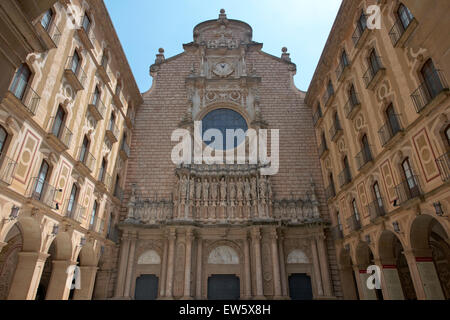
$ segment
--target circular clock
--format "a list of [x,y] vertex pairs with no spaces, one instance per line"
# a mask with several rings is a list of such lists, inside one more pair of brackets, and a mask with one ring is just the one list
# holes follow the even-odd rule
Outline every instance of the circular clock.
[[232,66],[229,63],[223,62],[216,64],[213,70],[213,72],[217,75],[221,77],[226,77],[228,76],[234,71]]

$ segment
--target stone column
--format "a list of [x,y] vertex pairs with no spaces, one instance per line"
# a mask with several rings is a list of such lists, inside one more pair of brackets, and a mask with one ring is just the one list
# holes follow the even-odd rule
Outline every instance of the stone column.
[[130,245],[130,240],[125,236],[127,235],[123,235],[122,239],[120,255],[118,274],[115,295],[116,298],[122,298],[124,295],[124,289],[126,273],[128,257],[129,253]]
[[129,298],[131,298],[130,292],[132,284],[133,279],[132,279],[134,264],[135,251],[137,238],[136,239],[136,235],[133,235],[130,239],[130,248],[128,257],[127,268],[124,297]]
[[80,290],[75,290],[74,296],[73,300],[92,300],[92,296],[98,267],[94,266],[80,266],[80,274],[81,286]]
[[316,237],[317,246],[319,254],[320,267],[322,278],[323,287],[325,296],[329,297],[333,297],[333,292],[332,287],[331,280],[329,272],[329,266],[327,256],[327,251],[325,243],[325,237],[324,235],[320,235]]
[[71,284],[74,276],[74,272],[69,272],[69,267],[78,265],[77,263],[69,260],[63,260],[59,261],[52,261],[52,269],[51,276],[45,299],[48,300],[68,300],[71,289]]
[[49,257],[49,254],[38,252],[20,252],[18,255],[18,260],[15,273],[11,284],[11,288],[8,296],[8,300],[34,300],[35,298],[46,259]]
[[278,237],[279,241],[278,242],[279,249],[280,269],[281,277],[282,293],[284,297],[288,297],[287,277],[285,260],[284,251],[284,237],[280,231],[280,233]]
[[161,298],[165,297],[166,293],[165,291],[166,287],[166,278],[167,266],[168,246],[167,242],[168,242],[167,238],[167,234],[165,234],[164,237],[164,244],[163,255],[161,263],[161,267],[160,284],[160,298]]
[[314,274],[316,279],[316,283],[318,296],[323,296],[324,294],[322,283],[320,267],[320,263],[319,262],[317,248],[316,244],[315,237],[310,238],[311,246],[311,250],[313,258],[313,262]]
[[184,293],[183,299],[188,300],[188,299],[192,299],[191,292],[191,279],[192,257],[192,246],[193,234],[192,229],[187,229],[186,232],[186,239],[185,258],[185,262]]
[[168,256],[167,276],[166,285],[166,298],[169,299],[173,299],[173,286],[174,264],[174,255],[175,249],[176,233],[176,229],[170,229],[168,237],[169,241]]
[[199,236],[201,235],[197,235],[197,260],[196,281],[196,299],[201,301],[202,297],[202,266],[203,260],[202,262],[203,252],[203,239]]
[[247,235],[248,234],[245,234],[244,245],[244,257],[245,277],[245,293],[244,300],[248,300],[250,299],[252,295],[251,288],[251,273],[250,256],[250,252],[249,241]]
[[265,299],[263,289],[262,265],[261,256],[261,238],[260,231],[259,227],[255,227],[252,231],[252,240],[254,249],[255,259],[255,265],[256,287],[256,295],[255,300],[258,300]]
[[280,276],[280,268],[279,261],[278,246],[277,241],[278,237],[276,228],[271,231],[271,242],[272,256],[273,274],[274,288],[275,296],[274,294],[274,299],[281,299],[282,297],[281,281]]

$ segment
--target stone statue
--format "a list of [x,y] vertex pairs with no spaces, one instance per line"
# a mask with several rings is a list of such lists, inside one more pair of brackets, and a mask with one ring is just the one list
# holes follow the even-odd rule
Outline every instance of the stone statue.
[[244,186],[243,185],[242,178],[239,178],[239,179],[237,183],[237,199],[238,201],[242,201],[243,199],[243,190]]
[[236,190],[234,180],[232,180],[229,185],[230,199],[232,201],[234,201],[236,198]]
[[251,198],[251,187],[248,179],[245,179],[245,197],[247,201],[250,201],[251,200],[250,196]]
[[218,183],[216,179],[213,179],[211,183],[211,192],[212,200],[215,201],[217,200],[218,196]]
[[210,201],[209,200],[209,183],[207,179],[205,179],[204,178],[202,187],[203,191],[203,200],[206,202]]
[[253,200],[257,200],[257,186],[256,179],[254,176],[251,180],[251,195]]
[[190,179],[189,188],[189,198],[190,200],[194,200],[195,190],[195,181],[194,179]]
[[200,200],[201,198],[202,191],[202,187],[201,180],[199,179],[197,179],[196,188],[196,200]]
[[180,190],[181,196],[182,199],[186,199],[187,193],[188,181],[186,177],[184,175],[181,180]]
[[220,191],[221,201],[224,202],[225,202],[227,197],[227,193],[226,188],[227,190],[227,184],[225,180],[225,178],[222,178],[220,182]]
[[266,197],[266,193],[267,189],[266,188],[267,186],[266,181],[266,177],[261,177],[259,185],[260,197],[260,199],[265,199]]

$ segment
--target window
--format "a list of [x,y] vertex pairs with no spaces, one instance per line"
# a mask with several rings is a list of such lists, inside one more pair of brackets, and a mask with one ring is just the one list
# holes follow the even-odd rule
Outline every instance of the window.
[[334,195],[336,194],[335,189],[335,187],[333,175],[331,172],[329,176],[329,181],[332,193]]
[[450,124],[445,130],[445,135],[448,146],[450,147]]
[[406,30],[411,22],[414,18],[414,17],[410,11],[405,5],[401,4],[400,5],[397,11],[398,19],[399,17],[402,27]]
[[352,104],[354,106],[358,105],[359,103],[356,92],[354,85],[352,84],[349,90],[349,97]]
[[117,197],[121,197],[121,195],[119,191],[120,191],[120,177],[121,176],[117,175],[116,180],[114,194]]
[[80,65],[81,59],[77,51],[75,51],[73,57],[72,62],[71,69],[74,74],[77,74],[78,70]]
[[4,155],[3,154],[4,148],[5,147],[8,136],[8,134],[5,129],[1,126],[0,127],[0,156]]
[[344,167],[344,171],[346,180],[348,183],[351,179],[351,175],[350,168],[347,156],[345,156],[343,161]]
[[83,19],[82,26],[86,33],[88,33],[90,29],[91,23],[91,21],[88,15],[86,13]]
[[103,182],[106,171],[107,165],[106,159],[104,158],[103,157],[102,161],[99,174],[99,181],[102,181]]
[[89,148],[89,143],[90,145],[89,139],[85,136],[83,140],[83,142],[80,151],[80,155],[79,159],[81,162],[85,162]]
[[348,58],[345,50],[344,49],[341,55],[341,63],[343,67],[345,67],[349,65]]
[[369,142],[366,134],[362,138],[361,142],[362,142],[363,151],[365,160],[368,161],[372,160],[372,157]]
[[98,207],[98,205],[97,201],[94,201],[92,212],[90,223],[90,226],[93,226],[95,222],[96,215]]
[[44,29],[48,32],[50,28],[53,17],[53,11],[52,9],[48,9],[44,14],[41,20],[41,24]]
[[361,32],[365,30],[367,27],[367,21],[366,16],[363,11],[357,23],[357,25],[359,29]]
[[325,148],[323,149],[327,149],[327,145],[325,133],[323,131],[321,137],[323,147]]
[[116,95],[120,95],[120,93],[122,89],[119,79],[116,86]]
[[386,108],[386,113],[388,120],[389,127],[393,136],[395,135],[401,130],[400,127],[394,108],[392,104],[391,103],[387,109]]
[[46,191],[44,189],[48,176],[50,167],[47,162],[44,159],[43,161],[40,168],[38,178],[36,182],[34,193],[35,198],[39,200],[40,200],[42,193]]
[[59,105],[58,110],[54,119],[52,130],[52,134],[57,137],[60,137],[61,133],[65,120],[66,114],[64,110]]
[[336,215],[337,219],[338,227],[340,231],[343,231],[343,227],[341,221],[340,214],[338,211]]
[[443,86],[439,77],[436,69],[432,60],[430,58],[424,65],[421,70],[421,74],[430,97],[433,99],[434,98],[443,90]]
[[333,95],[334,94],[334,90],[333,85],[331,80],[329,80],[327,87],[327,92],[329,97]]
[[335,128],[336,130],[340,130],[341,129],[339,117],[337,112],[335,112],[334,117],[334,122]]
[[352,202],[353,213],[356,220],[356,221],[360,221],[360,217],[356,201],[354,198]]
[[26,64],[22,64],[19,68],[15,75],[11,86],[11,90],[10,90],[18,99],[22,100],[24,96],[27,87],[31,76],[31,72],[29,68]]
[[378,182],[375,182],[373,186],[373,190],[376,202],[379,208],[383,208],[383,201],[382,199],[380,190]]
[[371,70],[373,75],[375,75],[380,69],[380,65],[378,57],[377,57],[375,49],[373,49],[370,54],[369,57],[369,66]]
[[109,130],[113,131],[111,130],[114,128],[115,122],[115,115],[112,111],[109,124]]
[[97,106],[98,101],[100,100],[101,94],[99,89],[98,86],[96,86],[94,92],[92,102],[92,104]]
[[104,52],[101,60],[101,64],[106,70],[106,66],[108,62],[108,56],[107,52]]
[[70,196],[67,209],[67,212],[72,213],[75,208],[75,205],[78,193],[78,188],[75,183],[73,185]]
[[402,165],[403,173],[407,183],[407,185],[410,191],[414,191],[417,187],[417,184],[408,158],[407,158],[403,161]]

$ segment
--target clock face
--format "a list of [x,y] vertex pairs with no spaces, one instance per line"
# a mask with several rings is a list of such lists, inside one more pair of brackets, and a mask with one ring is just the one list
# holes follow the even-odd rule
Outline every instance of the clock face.
[[229,64],[225,62],[217,63],[213,70],[213,72],[217,75],[221,77],[225,77],[228,76],[234,71],[232,66]]

